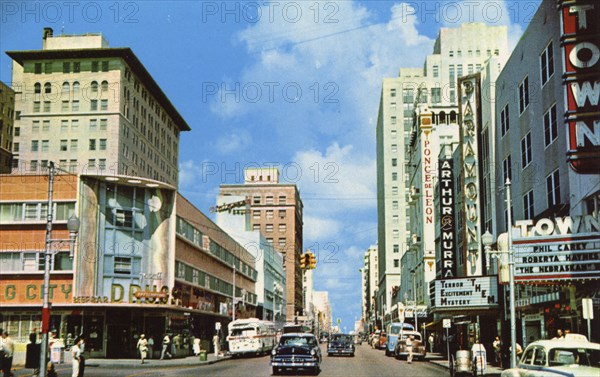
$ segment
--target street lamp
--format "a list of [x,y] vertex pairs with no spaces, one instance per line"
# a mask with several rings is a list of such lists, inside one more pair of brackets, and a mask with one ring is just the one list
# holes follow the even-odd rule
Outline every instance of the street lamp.
[[508,254],[509,280],[509,290],[510,318],[511,341],[510,364],[511,368],[516,368],[516,329],[515,306],[514,258],[514,252],[512,248],[512,212],[511,207],[512,205],[510,191],[511,183],[508,177],[505,184],[506,188],[507,220],[507,239],[508,243],[507,251],[500,251],[491,249],[494,240],[493,236],[488,230],[480,237],[487,256],[487,267],[489,270],[489,255],[499,256],[502,254]]
[[49,298],[50,268],[51,256],[53,253],[52,244],[57,243],[69,243],[69,257],[72,259],[74,255],[75,242],[77,237],[80,225],[80,221],[74,213],[67,221],[67,228],[69,232],[69,239],[52,239],[53,205],[53,190],[55,171],[54,162],[50,161],[48,166],[49,172],[47,222],[45,240],[44,265],[43,296],[42,321],[42,332],[40,362],[40,372],[42,377],[47,377],[48,339],[48,334],[50,322],[50,307]]

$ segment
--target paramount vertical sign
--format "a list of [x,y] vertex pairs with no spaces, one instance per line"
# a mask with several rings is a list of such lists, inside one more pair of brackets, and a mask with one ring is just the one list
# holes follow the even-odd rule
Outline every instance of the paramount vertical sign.
[[565,121],[568,128],[567,157],[572,167],[576,172],[584,174],[598,174],[600,170],[600,109],[599,105],[600,89],[600,22],[600,3],[592,0],[582,1],[564,1],[558,0],[560,13],[562,29],[561,43],[563,50],[565,71],[563,77],[563,85],[565,89]]
[[479,179],[480,175],[478,162],[479,148],[480,109],[479,100],[479,74],[463,77],[458,79],[459,86],[461,93],[459,104],[460,114],[460,140],[462,173],[460,190],[463,198],[463,210],[462,222],[466,252],[467,270],[467,276],[481,275],[482,271],[480,237],[480,190]]
[[439,184],[440,212],[441,246],[440,245],[441,255],[441,272],[442,278],[450,278],[456,276],[455,256],[456,245],[455,234],[454,194],[453,169],[453,160],[449,159],[440,159],[439,164]]

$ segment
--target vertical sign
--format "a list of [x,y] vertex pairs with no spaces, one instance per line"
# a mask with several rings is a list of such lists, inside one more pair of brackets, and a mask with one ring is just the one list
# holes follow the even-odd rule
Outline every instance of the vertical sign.
[[453,170],[453,161],[450,159],[441,159],[439,162],[439,182],[440,214],[441,244],[440,250],[441,252],[441,274],[444,279],[456,276],[455,259],[455,234],[454,193]]
[[479,148],[478,138],[479,132],[479,74],[459,78],[459,87],[461,91],[459,106],[461,119],[460,124],[460,136],[462,173],[460,189],[462,193],[463,203],[463,223],[465,246],[466,246],[467,276],[474,276],[481,275],[482,271],[480,236],[480,196],[478,152]]
[[567,158],[572,168],[577,172],[583,174],[598,174],[600,170],[600,109],[599,105],[600,89],[600,22],[599,2],[591,0],[574,2],[559,0],[559,9],[561,13],[562,34],[561,39],[565,71],[563,77],[563,84],[565,91],[565,120],[568,138],[567,145]]

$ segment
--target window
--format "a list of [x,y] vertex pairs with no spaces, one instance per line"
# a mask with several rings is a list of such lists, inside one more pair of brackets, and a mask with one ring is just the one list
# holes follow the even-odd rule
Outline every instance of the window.
[[89,125],[90,131],[95,131],[97,126],[97,119],[90,119],[89,121]]
[[525,220],[533,219],[534,215],[534,203],[533,190],[528,191],[523,197],[523,215]]
[[509,129],[510,128],[509,121],[509,108],[507,103],[504,108],[502,110],[500,115],[501,131],[501,136],[503,137]]
[[546,178],[547,194],[548,207],[550,208],[555,206],[560,203],[560,187],[559,170],[557,169]]
[[398,210],[399,208],[399,202],[397,201],[393,201],[392,204],[392,209],[394,210]]
[[431,88],[431,99],[432,103],[441,103],[441,88]]
[[398,179],[398,173],[396,172],[392,172],[392,181],[397,181]]
[[102,72],[108,72],[109,70],[109,61],[102,61]]
[[261,211],[259,210],[253,210],[253,218],[258,219],[260,219],[261,215]]
[[96,139],[89,139],[89,150],[91,151],[95,151],[96,149]]
[[93,111],[97,111],[98,109],[98,101],[96,100],[91,100],[90,103],[90,110]]
[[39,141],[37,140],[32,140],[31,143],[31,152],[37,152],[39,148]]
[[393,125],[397,124],[397,118],[396,116],[392,116],[391,119],[391,124]]
[[285,247],[286,243],[286,238],[284,237],[278,239],[278,245],[281,247]]
[[450,88],[454,88],[456,83],[455,80],[455,67],[452,63],[450,66],[449,64],[449,84]]
[[454,51],[452,50],[449,51],[449,56],[452,57],[454,57]]
[[266,224],[265,229],[265,231],[271,233],[269,232],[273,232],[273,224]]
[[35,133],[39,132],[40,128],[40,122],[38,121],[33,121],[32,124],[32,132]]
[[67,132],[68,130],[68,120],[61,120],[61,133]]
[[107,143],[107,139],[99,139],[99,150],[106,150]]
[[396,97],[396,90],[397,89],[394,88],[390,89],[390,97]]
[[278,227],[279,232],[286,232],[286,224],[279,224]]
[[88,168],[91,169],[95,169],[96,167],[96,160],[94,159],[89,159],[88,162]]
[[98,72],[99,68],[99,64],[98,61],[92,61],[91,67],[91,71],[94,72]]
[[397,224],[399,223],[399,215],[393,215],[392,219],[392,223]]
[[467,71],[469,72],[467,72],[469,75],[473,73],[474,73],[474,65],[472,64],[468,64],[468,68]]
[[70,62],[63,62],[63,73],[70,73]]
[[100,119],[100,130],[106,130],[107,128],[107,119]]
[[130,275],[132,271],[132,262],[131,257],[115,257],[114,260],[114,272],[115,274],[119,274]]
[[78,100],[74,100],[71,105],[72,111],[79,111],[79,102]]
[[61,112],[67,112],[69,109],[69,101],[67,100],[63,100],[61,104]]
[[68,140],[64,139],[63,139],[61,140],[60,141],[60,151],[67,151],[68,149]]
[[52,62],[46,62],[44,65],[44,72],[47,74],[51,74],[52,72]]
[[38,113],[40,112],[40,108],[41,104],[40,101],[34,101],[33,104],[33,111],[34,113]]
[[398,131],[394,130],[389,131],[391,132],[391,138],[393,139],[397,138],[397,132]]
[[30,163],[30,171],[35,172],[37,171],[38,165],[38,161],[36,160],[31,160]]
[[261,202],[261,197],[259,196],[253,196],[253,204],[260,204]]
[[391,163],[393,167],[396,167],[397,165],[397,158],[392,158]]
[[392,195],[395,196],[399,195],[398,194],[398,188],[397,186],[393,186],[391,192],[392,190]]
[[253,224],[252,228],[254,232],[255,231],[260,231],[260,224]]
[[100,170],[105,170],[106,168],[106,159],[99,159],[99,163],[98,166]]
[[80,62],[73,62],[73,72],[75,73],[79,73],[80,71]]
[[14,130],[14,136],[20,136],[20,127],[15,127]]
[[272,245],[273,243],[273,238],[266,238],[267,243]]
[[16,142],[14,143],[13,144],[13,152],[19,152],[20,146],[21,145],[17,142]]
[[433,69],[433,77],[435,78],[439,77],[439,67],[438,65],[434,65],[432,71]]
[[398,244],[394,244],[393,247],[393,253],[399,253],[399,246]]
[[547,82],[554,72],[553,51],[553,45],[552,40],[544,50],[540,56],[540,60],[541,80],[542,86]]
[[511,155],[508,155],[503,161],[503,182],[506,182],[507,179],[511,179],[512,181]]
[[51,102],[49,101],[44,101],[43,111],[46,112],[50,112],[51,110]]
[[399,259],[394,259],[393,262],[395,268],[398,268],[399,266]]
[[44,94],[51,94],[52,92],[52,87],[50,83],[45,83],[44,86]]
[[558,135],[558,131],[556,113],[556,105],[554,104],[544,115],[544,135],[545,147],[547,147],[556,139]]
[[274,211],[272,210],[266,210],[266,218],[269,219],[273,219],[274,217]]
[[49,132],[50,126],[50,122],[49,120],[45,120],[43,121],[42,132],[48,133],[46,132]]
[[282,209],[278,210],[278,215],[280,219],[282,219],[286,218],[286,211],[285,209]]
[[397,144],[392,144],[391,147],[391,152],[393,153],[397,153]]
[[74,119],[72,120],[71,121],[71,130],[74,131],[78,130],[79,120],[75,119]]
[[101,86],[101,91],[104,92],[108,91],[108,82],[106,81],[102,81]]
[[36,74],[41,74],[42,72],[42,63],[35,63],[34,68],[35,75]]
[[529,103],[529,93],[528,82],[528,78],[527,75],[519,85],[519,113],[521,114],[527,107]]
[[532,151],[531,132],[529,132],[521,141],[522,164],[523,169],[524,168],[531,163],[532,159]]
[[274,199],[273,195],[267,195],[265,198],[266,205],[267,204],[272,204],[274,203]]
[[78,140],[76,139],[71,139],[70,142],[70,147],[71,151],[77,151],[78,144]]

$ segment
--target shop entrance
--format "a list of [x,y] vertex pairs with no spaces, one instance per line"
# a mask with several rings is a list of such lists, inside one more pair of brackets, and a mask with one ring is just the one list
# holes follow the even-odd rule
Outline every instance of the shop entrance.
[[124,349],[126,354],[129,352],[125,351],[130,349],[131,337],[130,331],[126,325],[107,325],[107,343],[106,358],[121,358],[130,356],[132,355],[124,355]]

